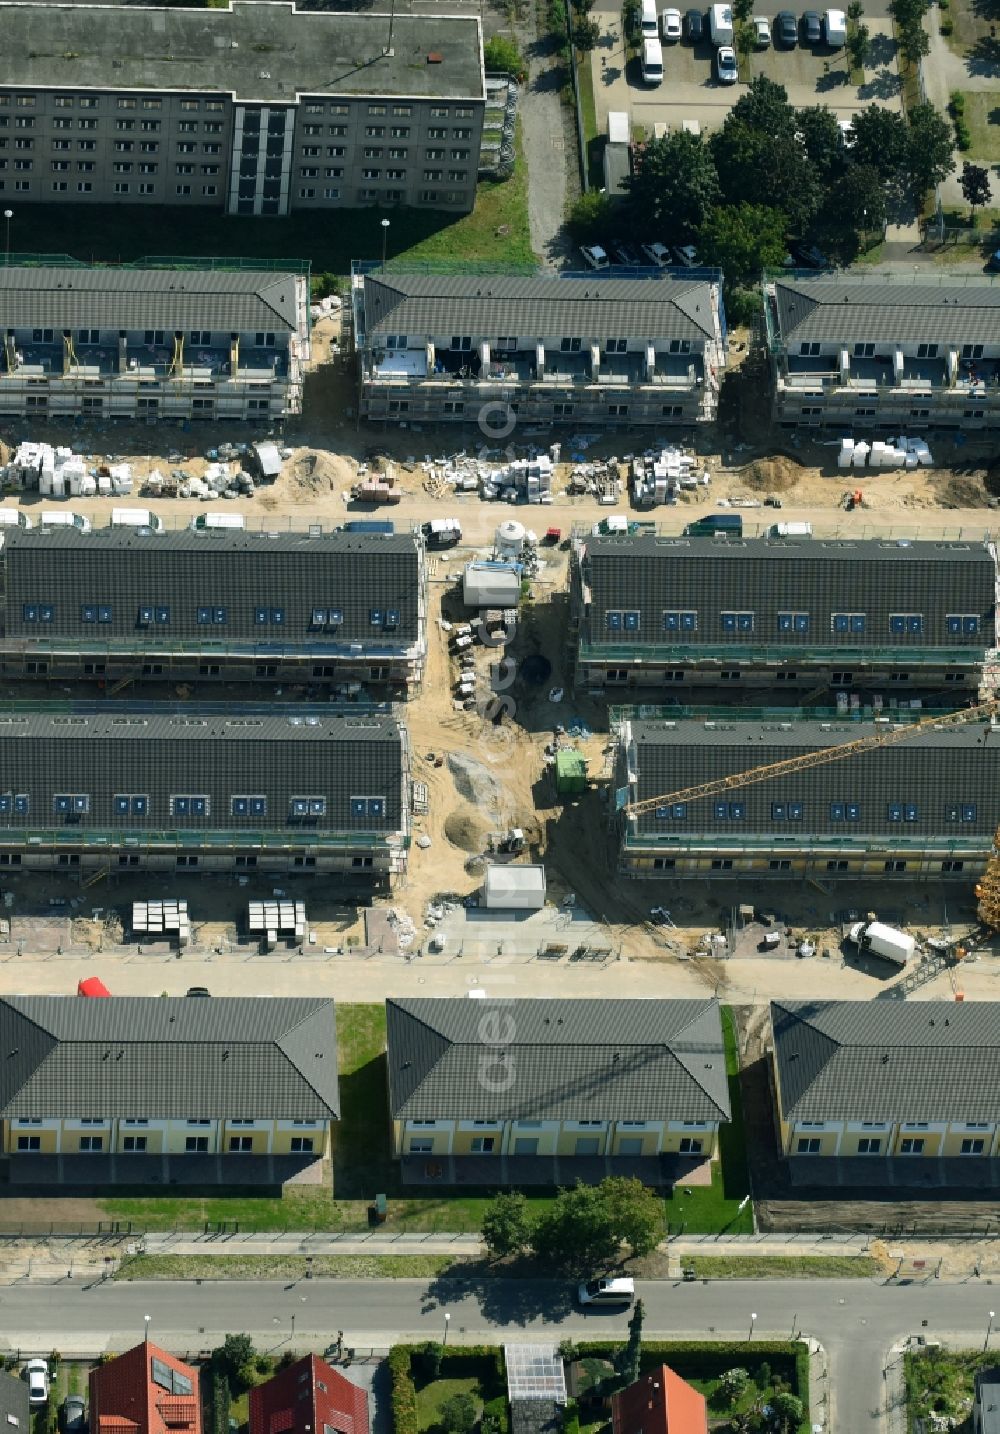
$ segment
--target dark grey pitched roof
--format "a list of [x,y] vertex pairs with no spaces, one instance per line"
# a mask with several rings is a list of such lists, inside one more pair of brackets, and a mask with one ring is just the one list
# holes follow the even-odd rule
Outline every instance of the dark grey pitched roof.
[[[686,804],[686,815],[678,820],[669,808],[652,808],[637,818],[637,830],[644,835],[683,837],[703,833],[724,834],[737,841],[763,836],[814,839],[822,834],[856,842],[866,837],[970,841],[981,846],[993,833],[1000,804],[1000,732],[992,732],[984,743],[985,726],[981,722],[948,729],[919,732],[892,746],[876,749]],[[824,747],[848,743],[876,731],[872,723],[799,721],[792,722],[740,720],[737,715],[723,720],[634,721],[630,726],[634,746],[627,759],[638,775],[638,800],[652,799]],[[857,806],[857,820],[833,819],[830,804]],[[890,805],[916,808],[906,822],[890,816]],[[734,798],[744,808],[736,821],[729,815]],[[802,817],[788,817],[788,803],[800,804]]]
[[0,1048],[5,1056],[0,1072],[0,1113],[7,1118],[222,1118],[327,1119],[339,1115],[334,1002],[308,998],[112,998],[98,1001],[58,996],[0,997]]
[[622,280],[595,278],[418,275],[393,273],[388,275],[366,275],[364,283],[365,324],[368,337],[388,332],[424,336],[447,334],[480,335],[562,336],[606,339],[610,334],[648,339],[673,338],[701,341],[715,336],[710,286],[705,280],[668,277],[649,280]]
[[[5,327],[32,327],[126,329],[162,328],[187,330],[196,327],[222,332],[269,331],[297,331],[296,280],[293,274],[187,269],[133,269],[11,266],[0,269],[0,317]],[[23,10],[27,6],[0,6],[0,14],[7,25],[12,10]],[[106,13],[130,19],[135,12],[117,8]],[[88,6],[87,15],[104,13]]]
[[388,1069],[391,1113],[398,1119],[479,1119],[728,1120],[730,1111],[719,1009],[715,1000],[508,1000],[498,1003],[453,999],[387,1000]]
[[[300,95],[337,96],[483,98],[484,88],[478,16],[396,14],[389,49],[387,13],[301,12],[289,3],[236,3],[219,9],[4,4],[2,8],[3,51],[0,60],[0,84],[29,87],[144,89],[230,95],[235,99],[291,103]],[[431,52],[441,57],[430,64]]]
[[511,1434],[557,1434],[564,1427],[563,1406],[554,1400],[533,1398],[527,1399],[518,1398],[510,1401],[510,1414]]
[[[5,529],[0,554],[7,588],[1,609],[5,639],[58,639],[116,649],[206,651],[214,645],[263,653],[305,646],[312,652],[349,653],[351,643],[363,642],[369,655],[411,645],[421,634],[421,547],[417,535],[266,533],[251,532],[195,533],[188,531],[144,534],[124,528],[90,532],[37,528],[30,531]],[[167,624],[137,622],[140,607],[163,605],[170,611]],[[340,609],[343,620],[336,629],[314,627],[315,609]],[[53,607],[52,619],[43,626],[25,619],[24,606],[43,603]],[[84,607],[98,604],[111,607],[110,622],[84,621]],[[225,621],[219,625],[199,622],[199,608],[224,608]],[[256,622],[259,607],[282,611],[281,627]],[[397,613],[396,627],[373,626],[372,611]]]
[[27,1382],[6,1371],[0,1371],[0,1428],[4,1429],[4,1434],[30,1434],[30,1411]]
[[794,1120],[912,1121],[1000,1121],[1000,1002],[990,1002],[772,1001],[771,1006],[773,1037],[785,1117]]
[[1000,1368],[992,1367],[976,1371],[974,1388],[978,1417],[976,1423],[977,1434],[1000,1434]]
[[[586,538],[583,574],[591,600],[581,630],[584,643],[599,657],[601,647],[695,651],[707,647],[739,650],[767,646],[806,656],[819,649],[898,648],[903,662],[907,650],[935,648],[983,653],[994,642],[996,575],[993,557],[982,542],[958,543],[874,540],[728,540],[639,536]],[[888,620],[893,613],[921,613],[923,620],[920,634],[891,634]],[[607,627],[607,611],[639,610],[639,632],[614,631]],[[696,611],[696,631],[666,632],[664,611]],[[865,613],[865,633],[833,631],[833,613]],[[735,611],[754,613],[753,631],[725,631],[720,614]],[[948,614],[974,614],[980,618],[978,634],[948,632]],[[802,631],[779,629],[778,613],[808,614],[808,626]]]
[[785,342],[885,343],[934,342],[959,346],[974,342],[995,343],[1000,329],[1000,285],[984,274],[950,282],[946,274],[939,283],[886,279],[880,282],[858,280],[848,274],[775,281],[775,300],[780,330]]
[[[106,715],[0,714],[0,794],[27,794],[29,809],[0,811],[0,836],[58,829],[68,836],[95,831],[152,835],[173,832],[281,833],[307,846],[312,836],[389,834],[405,826],[403,741],[397,719],[383,714],[255,716],[200,715],[195,706],[188,714],[167,716],[150,711]],[[325,797],[326,812],[304,824],[290,809],[293,797]],[[210,804],[205,815],[171,813],[171,796],[206,795]],[[87,795],[90,805],[85,813],[66,816],[56,811],[55,796],[67,793]],[[232,797],[265,796],[266,812],[232,813]],[[352,797],[384,797],[384,814],[359,813]],[[118,794],[145,795],[145,811],[118,812]]]

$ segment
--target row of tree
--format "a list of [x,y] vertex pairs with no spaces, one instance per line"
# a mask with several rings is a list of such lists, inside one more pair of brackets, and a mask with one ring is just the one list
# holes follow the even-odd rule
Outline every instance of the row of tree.
[[694,243],[704,261],[722,266],[731,290],[754,280],[763,268],[780,267],[788,251],[788,237],[815,240],[830,257],[850,263],[869,234],[881,235],[888,215],[907,203],[914,203],[955,168],[953,127],[931,104],[917,104],[906,119],[898,112],[874,103],[856,114],[847,143],[833,111],[822,105],[794,109],[783,86],[763,76],[755,78],[716,132],[707,138],[681,131],[647,142],[637,154],[635,173],[629,179],[623,216],[606,194],[587,194],[574,209],[575,226],[593,241],[612,237],[616,227],[673,244]]
[[560,1191],[554,1201],[540,1214],[533,1215],[524,1196],[519,1193],[499,1194],[487,1205],[481,1235],[492,1259],[530,1253],[551,1268],[585,1273],[603,1269],[622,1254],[624,1246],[637,1257],[650,1252],[664,1235],[663,1200],[636,1178],[609,1177],[596,1186],[581,1185]]

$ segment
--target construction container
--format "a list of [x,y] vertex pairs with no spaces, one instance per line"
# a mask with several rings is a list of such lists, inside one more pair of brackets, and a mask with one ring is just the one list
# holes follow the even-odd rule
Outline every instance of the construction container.
[[580,752],[570,749],[557,751],[555,764],[556,784],[557,793],[562,796],[580,795],[587,790],[587,767],[586,760]]

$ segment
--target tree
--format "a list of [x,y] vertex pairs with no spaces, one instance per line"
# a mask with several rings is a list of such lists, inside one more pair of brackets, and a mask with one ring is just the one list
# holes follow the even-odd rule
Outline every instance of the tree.
[[641,0],[624,0],[622,11],[623,32],[626,38],[633,41],[639,38],[641,19]]
[[574,19],[573,33],[574,43],[577,49],[582,52],[588,52],[596,48],[601,36],[601,23],[589,17]]
[[778,1423],[778,1427],[787,1434],[799,1428],[803,1418],[803,1404],[801,1399],[786,1390],[775,1394],[771,1402],[772,1408]]
[[629,1321],[629,1336],[627,1344],[619,1351],[615,1359],[615,1366],[625,1388],[635,1383],[639,1377],[641,1357],[641,1347],[643,1316],[643,1305],[640,1298],[636,1303],[633,1313]]
[[519,1192],[497,1194],[490,1202],[485,1211],[481,1234],[490,1256],[494,1259],[521,1253],[529,1243],[531,1235],[531,1223],[525,1196]]
[[930,45],[930,39],[922,25],[905,26],[899,30],[899,52],[905,60],[914,65],[929,53]]
[[628,1244],[634,1257],[645,1255],[655,1248],[663,1234],[663,1204],[659,1196],[637,1178],[621,1177],[607,1177],[598,1188],[613,1217],[613,1227],[621,1243]]
[[728,283],[738,287],[758,278],[763,269],[781,267],[785,256],[787,220],[782,211],[744,201],[737,205],[717,207],[711,211],[699,233],[698,248],[703,259],[722,268]]
[[570,231],[579,242],[588,244],[606,242],[610,236],[614,221],[614,203],[607,194],[598,190],[591,190],[579,196],[570,209],[568,223]]
[[746,1369],[739,1367],[735,1367],[724,1372],[720,1379],[720,1386],[724,1395],[730,1406],[735,1405],[748,1389],[750,1384],[750,1376]]
[[538,1258],[557,1268],[577,1267],[594,1270],[607,1265],[618,1252],[619,1242],[608,1210],[598,1188],[578,1184],[575,1188],[560,1190],[554,1202],[535,1224],[530,1237],[531,1247]]
[[911,193],[916,197],[922,196],[926,191],[944,180],[955,168],[953,127],[931,103],[921,103],[911,109],[909,119],[907,173]]
[[851,67],[856,70],[862,70],[868,61],[871,50],[871,36],[869,27],[863,24],[856,24],[848,35],[846,46]]
[[795,113],[788,99],[788,93],[784,86],[764,76],[757,76],[750,83],[746,92],[735,104],[727,117],[735,124],[745,124],[771,137],[794,134],[795,126]]
[[851,159],[856,164],[869,166],[874,169],[882,181],[896,189],[905,183],[909,150],[909,138],[905,121],[899,113],[878,105],[871,105],[855,114],[852,121],[853,143],[851,147]]
[[438,1421],[447,1434],[470,1434],[477,1422],[478,1416],[477,1401],[470,1392],[460,1392],[444,1400],[440,1406]]
[[991,189],[989,173],[986,168],[966,161],[963,166],[960,181],[963,196],[971,208],[973,220],[977,208],[988,203],[991,197]]
[[846,13],[849,20],[855,24],[860,21],[864,13],[863,6],[860,0],[850,0]]
[[525,73],[524,61],[514,40],[508,36],[497,34],[484,44],[484,65],[486,70],[511,74],[518,77]]
[[848,161],[836,115],[828,107],[816,105],[795,111],[796,132],[810,162],[825,186],[844,171]]
[[878,174],[868,165],[852,165],[830,189],[825,212],[825,227],[835,232],[881,231],[884,227],[887,215],[885,196]]
[[701,136],[681,130],[667,136],[648,142],[642,150],[636,172],[627,181],[628,205],[637,230],[680,242],[689,242],[701,225],[709,209],[720,202],[721,192],[711,149]]
[[773,207],[784,212],[791,227],[801,233],[806,231],[822,200],[820,180],[795,134],[795,113],[787,106],[788,126],[779,118],[780,112],[773,106],[764,120],[750,122],[738,116],[741,100],[709,142],[715,161],[720,187],[729,204],[758,204],[763,187]]
[[212,1351],[211,1361],[213,1368],[219,1371],[227,1381],[231,1390],[241,1392],[253,1382],[252,1371],[256,1352],[250,1336],[243,1334],[227,1334],[222,1345]]

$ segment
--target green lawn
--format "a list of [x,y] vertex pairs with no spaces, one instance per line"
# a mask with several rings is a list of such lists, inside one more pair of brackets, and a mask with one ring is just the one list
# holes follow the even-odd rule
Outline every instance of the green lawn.
[[589,182],[592,188],[602,188],[604,183],[603,166],[603,154],[604,138],[598,134],[591,56],[586,53],[577,53],[576,60]]
[[683,1259],[684,1266],[693,1268],[699,1279],[736,1279],[797,1278],[808,1279],[871,1278],[880,1272],[876,1262],[867,1256],[747,1256],[694,1256]]
[[963,117],[970,130],[971,144],[969,150],[957,155],[959,169],[965,158],[977,161],[995,162],[1000,159],[1000,98],[996,92],[964,92],[965,107]]
[[[125,1262],[114,1278],[125,1281],[166,1280],[263,1280],[280,1279],[299,1281],[307,1271],[307,1260],[301,1256],[207,1255],[200,1256],[138,1256]],[[399,1278],[432,1280],[449,1271],[459,1275],[465,1262],[449,1256],[411,1254],[407,1255],[315,1256],[308,1265],[316,1278],[371,1279]]]
[[311,260],[313,273],[348,274],[352,259],[380,257],[383,217],[390,220],[387,249],[390,259],[460,262],[487,265],[535,264],[528,229],[526,167],[518,134],[516,171],[506,183],[480,183],[473,213],[458,217],[441,212],[399,208],[299,213],[276,219],[224,215],[207,209],[133,206],[125,218],[119,205],[76,206],[70,220],[63,205],[18,204],[11,237],[15,255],[64,252],[83,262],[130,262],[150,255],[242,257],[271,260]]
[[738,1206],[750,1192],[742,1103],[739,1081],[739,1059],[737,1038],[731,1008],[722,1007],[722,1021],[732,1120],[720,1129],[720,1159],[712,1167],[711,1187],[678,1185],[667,1198],[666,1213],[670,1233],[753,1233],[753,1218],[750,1204],[741,1213]]
[[479,1402],[481,1410],[482,1394],[478,1379],[474,1377],[444,1378],[433,1381],[417,1391],[416,1397],[417,1411],[417,1431],[437,1430],[441,1428],[440,1417],[440,1410],[445,1401],[458,1394],[471,1393]]

